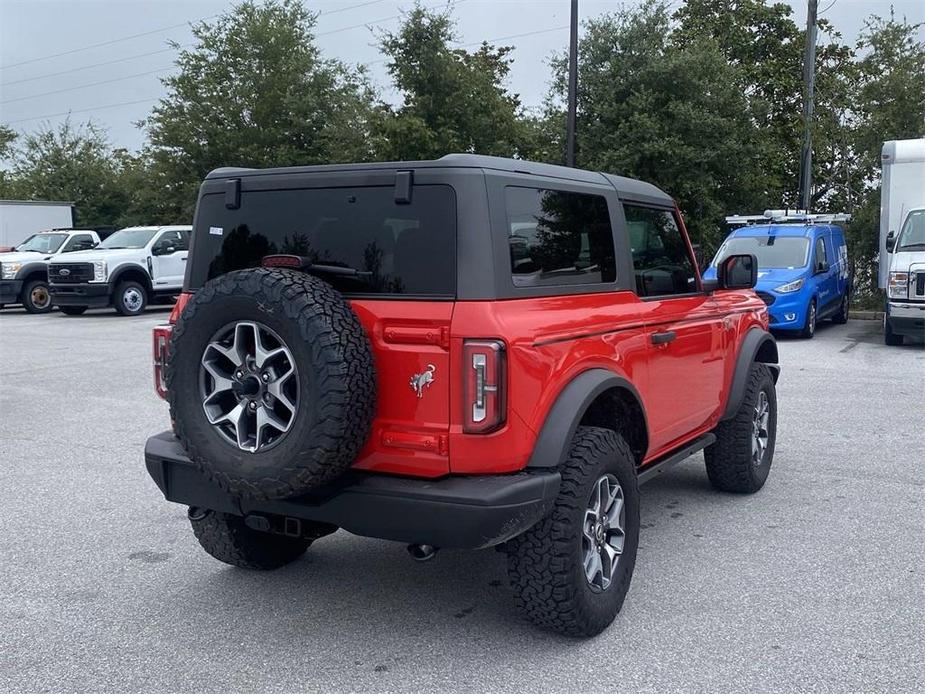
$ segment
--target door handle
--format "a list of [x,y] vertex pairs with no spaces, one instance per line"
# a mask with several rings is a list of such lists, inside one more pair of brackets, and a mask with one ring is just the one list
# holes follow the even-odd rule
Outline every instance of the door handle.
[[676,339],[676,333],[673,331],[667,331],[663,332],[656,332],[651,335],[651,342],[655,345],[663,345],[671,342]]

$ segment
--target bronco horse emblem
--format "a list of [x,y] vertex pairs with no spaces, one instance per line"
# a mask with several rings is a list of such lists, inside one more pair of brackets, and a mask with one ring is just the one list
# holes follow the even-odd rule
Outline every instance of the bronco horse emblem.
[[410,379],[410,385],[419,399],[423,397],[424,389],[430,386],[434,381],[434,375],[436,368],[434,364],[428,364],[426,370],[421,373],[413,375]]

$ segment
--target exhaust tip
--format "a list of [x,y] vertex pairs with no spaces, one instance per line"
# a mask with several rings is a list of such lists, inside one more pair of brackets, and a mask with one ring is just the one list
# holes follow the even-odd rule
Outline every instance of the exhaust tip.
[[425,544],[408,544],[407,550],[413,559],[419,562],[426,562],[433,558],[437,552],[437,548],[433,546]]

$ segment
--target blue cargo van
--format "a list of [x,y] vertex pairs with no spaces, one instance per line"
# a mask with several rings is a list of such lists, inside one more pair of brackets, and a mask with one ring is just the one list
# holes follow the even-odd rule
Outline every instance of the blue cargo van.
[[[796,218],[780,217],[766,223],[751,223],[757,217],[729,217],[727,221],[747,220],[746,225],[735,229],[729,234],[704,274],[704,279],[715,279],[717,263],[729,255],[749,253],[757,256],[759,269],[756,291],[768,306],[771,330],[794,331],[807,338],[813,337],[818,321],[829,317],[838,324],[847,322],[851,283],[844,231],[840,226],[811,219],[816,215],[804,215]],[[847,214],[838,216],[847,220]]]

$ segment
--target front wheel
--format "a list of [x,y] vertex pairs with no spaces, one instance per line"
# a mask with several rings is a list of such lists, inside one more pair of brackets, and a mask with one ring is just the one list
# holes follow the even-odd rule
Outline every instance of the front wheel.
[[815,333],[817,321],[817,313],[816,300],[812,299],[807,310],[806,318],[802,329],[800,333],[800,336],[807,339],[813,338]]
[[546,629],[573,636],[593,636],[604,630],[620,611],[630,585],[637,551],[639,527],[639,497],[634,458],[625,440],[612,430],[582,426],[575,432],[568,458],[560,469],[562,477],[559,494],[550,514],[526,532],[507,543],[508,573],[518,607],[534,623]]
[[147,291],[140,283],[133,281],[126,281],[121,283],[117,286],[114,298],[114,306],[117,312],[124,316],[132,316],[141,314],[144,310],[148,301]]
[[26,311],[31,314],[49,313],[52,309],[52,302],[47,282],[40,280],[35,280],[26,284],[23,289],[22,300],[23,305]]
[[762,488],[769,474],[774,452],[776,439],[777,406],[775,384],[770,370],[765,364],[756,362],[751,365],[744,398],[734,417],[720,423],[714,431],[716,442],[705,449],[704,454],[708,477],[714,488],[723,491],[741,493],[754,493]]

